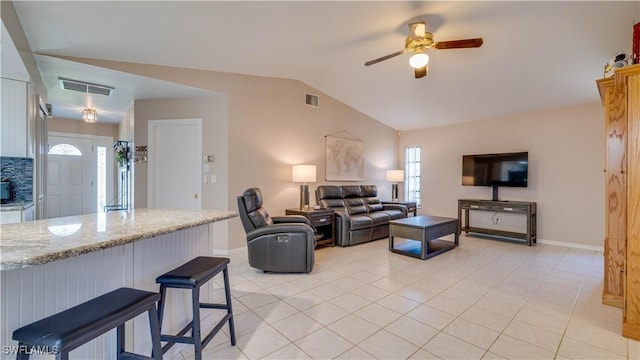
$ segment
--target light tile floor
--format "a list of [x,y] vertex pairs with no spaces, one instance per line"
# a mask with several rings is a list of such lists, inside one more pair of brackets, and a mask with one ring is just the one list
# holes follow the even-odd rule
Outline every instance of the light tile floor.
[[[230,346],[227,325],[203,351],[203,358],[210,359],[473,359],[640,359],[640,342],[621,337],[622,310],[601,304],[603,269],[603,254],[599,252],[539,244],[533,247],[506,242],[462,236],[459,248],[424,261],[389,252],[386,239],[351,247],[320,248],[316,250],[316,264],[311,274],[268,274],[248,266],[246,253],[231,255],[230,274],[238,346]],[[173,352],[172,360],[193,359],[192,346],[187,346],[179,353]],[[206,322],[210,326],[222,316],[219,311],[208,310]],[[214,301],[222,301],[221,281],[216,279],[218,289],[213,290]]]

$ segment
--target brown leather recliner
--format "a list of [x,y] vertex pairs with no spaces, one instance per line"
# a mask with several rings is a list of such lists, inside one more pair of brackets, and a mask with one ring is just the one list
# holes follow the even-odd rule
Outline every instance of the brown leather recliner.
[[293,273],[301,272],[308,273],[312,271],[314,265],[316,240],[314,229],[309,225],[309,220],[302,216],[276,216],[270,217],[266,210],[262,207],[263,203],[262,191],[258,188],[250,188],[237,198],[240,217],[246,233],[249,263],[252,267],[260,269],[266,272]]

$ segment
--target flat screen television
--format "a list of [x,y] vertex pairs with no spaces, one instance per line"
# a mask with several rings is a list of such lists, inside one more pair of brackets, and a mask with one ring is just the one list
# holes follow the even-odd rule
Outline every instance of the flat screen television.
[[462,167],[462,185],[469,186],[513,187],[527,187],[528,175],[528,152],[515,152],[513,153],[487,154],[473,155],[464,155]]

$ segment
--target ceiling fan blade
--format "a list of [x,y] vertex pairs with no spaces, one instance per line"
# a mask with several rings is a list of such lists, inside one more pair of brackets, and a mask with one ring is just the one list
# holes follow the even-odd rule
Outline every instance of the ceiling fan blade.
[[419,68],[415,68],[415,77],[416,79],[421,78],[426,76],[428,71],[428,66],[426,66]]
[[425,38],[426,26],[424,22],[415,22],[417,23],[413,23],[409,24],[410,29],[410,33],[413,39],[414,40],[418,40],[416,39],[423,37],[421,38]]
[[404,49],[399,51],[382,57],[372,60],[366,62],[365,65],[365,66],[369,66],[377,63],[394,57],[405,53],[405,52],[409,50],[405,49]]
[[472,39],[468,39],[458,40],[439,42],[435,43],[432,47],[438,49],[445,49],[468,48],[475,48],[480,47],[483,43],[483,38],[474,38]]

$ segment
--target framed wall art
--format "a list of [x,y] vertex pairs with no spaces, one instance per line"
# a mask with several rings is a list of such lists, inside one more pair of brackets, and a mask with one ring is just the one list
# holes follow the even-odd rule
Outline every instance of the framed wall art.
[[360,140],[327,135],[326,137],[326,169],[325,173],[326,181],[364,181],[364,142]]

